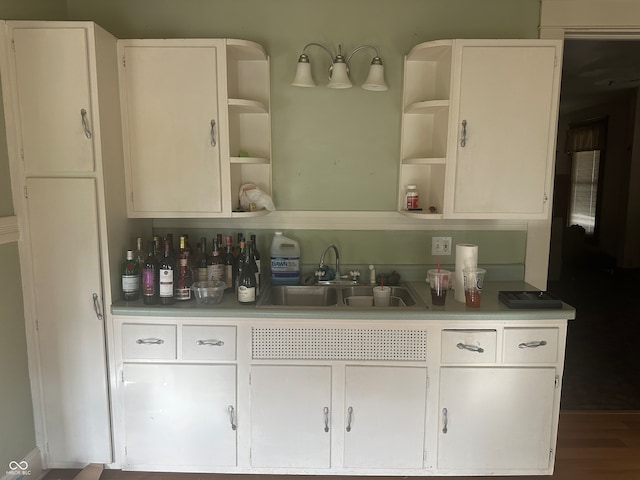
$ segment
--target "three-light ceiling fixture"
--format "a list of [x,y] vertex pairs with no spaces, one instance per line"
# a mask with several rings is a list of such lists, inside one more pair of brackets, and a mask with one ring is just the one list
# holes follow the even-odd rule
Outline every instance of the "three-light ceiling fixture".
[[326,51],[331,60],[331,64],[329,68],[329,82],[326,87],[338,89],[350,88],[353,86],[349,77],[350,67],[349,69],[350,61],[354,54],[369,47],[375,51],[375,56],[371,62],[368,76],[361,87],[366,90],[377,91],[384,91],[388,89],[384,79],[384,68],[378,51],[376,47],[371,45],[363,45],[356,47],[352,53],[345,58],[342,54],[342,46],[338,45],[338,54],[334,57],[329,49],[323,44],[312,42],[304,46],[303,51],[298,60],[297,68],[295,77],[292,83],[293,86],[304,87],[315,87],[316,85],[311,73],[311,67],[310,60],[306,52],[307,48],[313,45],[320,47]]

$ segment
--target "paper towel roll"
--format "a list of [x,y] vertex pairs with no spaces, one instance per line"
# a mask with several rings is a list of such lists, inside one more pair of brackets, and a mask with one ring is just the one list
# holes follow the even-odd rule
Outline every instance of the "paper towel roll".
[[464,280],[462,272],[463,268],[470,268],[477,267],[478,253],[478,246],[474,244],[456,244],[455,272],[454,281],[454,290],[455,300],[465,303],[464,284]]

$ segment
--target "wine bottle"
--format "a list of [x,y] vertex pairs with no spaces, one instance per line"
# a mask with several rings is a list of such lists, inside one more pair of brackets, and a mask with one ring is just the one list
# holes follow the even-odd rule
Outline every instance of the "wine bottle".
[[236,278],[235,261],[234,261],[232,241],[232,236],[228,235],[226,238],[226,244],[225,267],[225,281],[226,285],[225,292],[235,291]]
[[250,305],[255,304],[257,295],[256,288],[256,278],[252,260],[252,252],[251,243],[244,245],[244,258],[243,265],[240,275],[239,273],[238,283],[237,298],[239,303],[245,305]]
[[144,263],[143,262],[142,277],[142,295],[144,304],[151,305],[156,304],[158,300],[158,283],[159,279],[158,274],[158,263],[155,257],[155,246],[153,241],[148,241],[148,253]]
[[250,237],[252,243],[253,253],[253,258],[255,262],[257,280],[257,284],[258,292],[260,292],[262,287],[262,277],[261,260],[261,256],[257,246],[256,235],[252,234]]
[[183,301],[189,300],[192,298],[191,293],[191,287],[193,282],[192,271],[188,264],[188,256],[189,256],[186,244],[186,236],[179,236],[179,259],[177,267],[177,278],[174,279],[174,286],[175,290],[174,295],[176,300]]
[[156,262],[159,264],[163,257],[163,255],[164,249],[159,236],[158,235],[154,235],[153,237],[153,241],[154,255],[156,259]]
[[207,280],[219,280],[224,281],[225,267],[222,259],[220,255],[220,248],[216,238],[212,239],[213,245],[213,251],[211,256],[209,257],[207,267]]
[[248,240],[246,243],[246,247],[250,254],[248,260],[250,263],[256,279],[256,296],[260,295],[259,294],[259,289],[258,268],[255,260],[254,251],[254,245],[252,240]]
[[122,288],[122,298],[126,301],[133,301],[138,300],[140,292],[140,268],[138,263],[134,258],[134,252],[131,250],[127,250],[126,258],[121,267],[121,276],[122,280],[121,284]]
[[207,267],[206,238],[202,236],[200,244],[200,250],[197,257],[196,261],[197,275],[197,279],[200,283],[208,280],[207,273]]
[[159,266],[159,300],[160,304],[168,305],[174,303],[174,275],[176,268],[175,258],[171,254],[171,249],[169,241],[165,238],[164,245],[164,255]]
[[147,253],[143,248],[143,237],[136,237],[136,249],[134,252],[134,258],[139,264],[141,270],[144,263],[146,261]]
[[245,264],[245,260],[246,248],[244,239],[241,238],[238,249],[239,253],[236,259],[235,269],[236,273],[236,279],[234,287],[237,293],[239,285],[239,281]]

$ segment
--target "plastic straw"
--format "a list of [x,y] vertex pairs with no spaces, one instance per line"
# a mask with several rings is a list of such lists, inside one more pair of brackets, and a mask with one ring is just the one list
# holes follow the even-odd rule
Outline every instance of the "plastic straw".
[[440,272],[440,260],[438,257],[437,262],[437,270],[439,274]]

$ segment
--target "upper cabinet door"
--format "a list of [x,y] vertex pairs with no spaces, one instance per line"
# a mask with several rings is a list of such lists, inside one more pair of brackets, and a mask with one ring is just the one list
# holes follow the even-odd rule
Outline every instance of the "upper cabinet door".
[[58,173],[81,173],[94,171],[93,135],[94,125],[90,92],[91,79],[88,40],[88,30],[82,27],[72,28],[26,28],[16,27],[11,30],[13,46],[14,78],[14,88],[17,93],[17,111],[25,171],[26,175]]
[[120,57],[120,77],[129,217],[202,216],[208,214],[221,214],[223,210],[221,183],[220,127],[221,121],[218,106],[219,59],[223,44],[220,40],[135,40],[118,42]]
[[453,79],[452,110],[447,171],[447,198],[445,202],[445,216],[451,218],[492,218],[545,219],[549,214],[554,159],[561,64],[561,47],[559,42],[538,40],[501,40],[495,41],[461,40],[455,51]]

